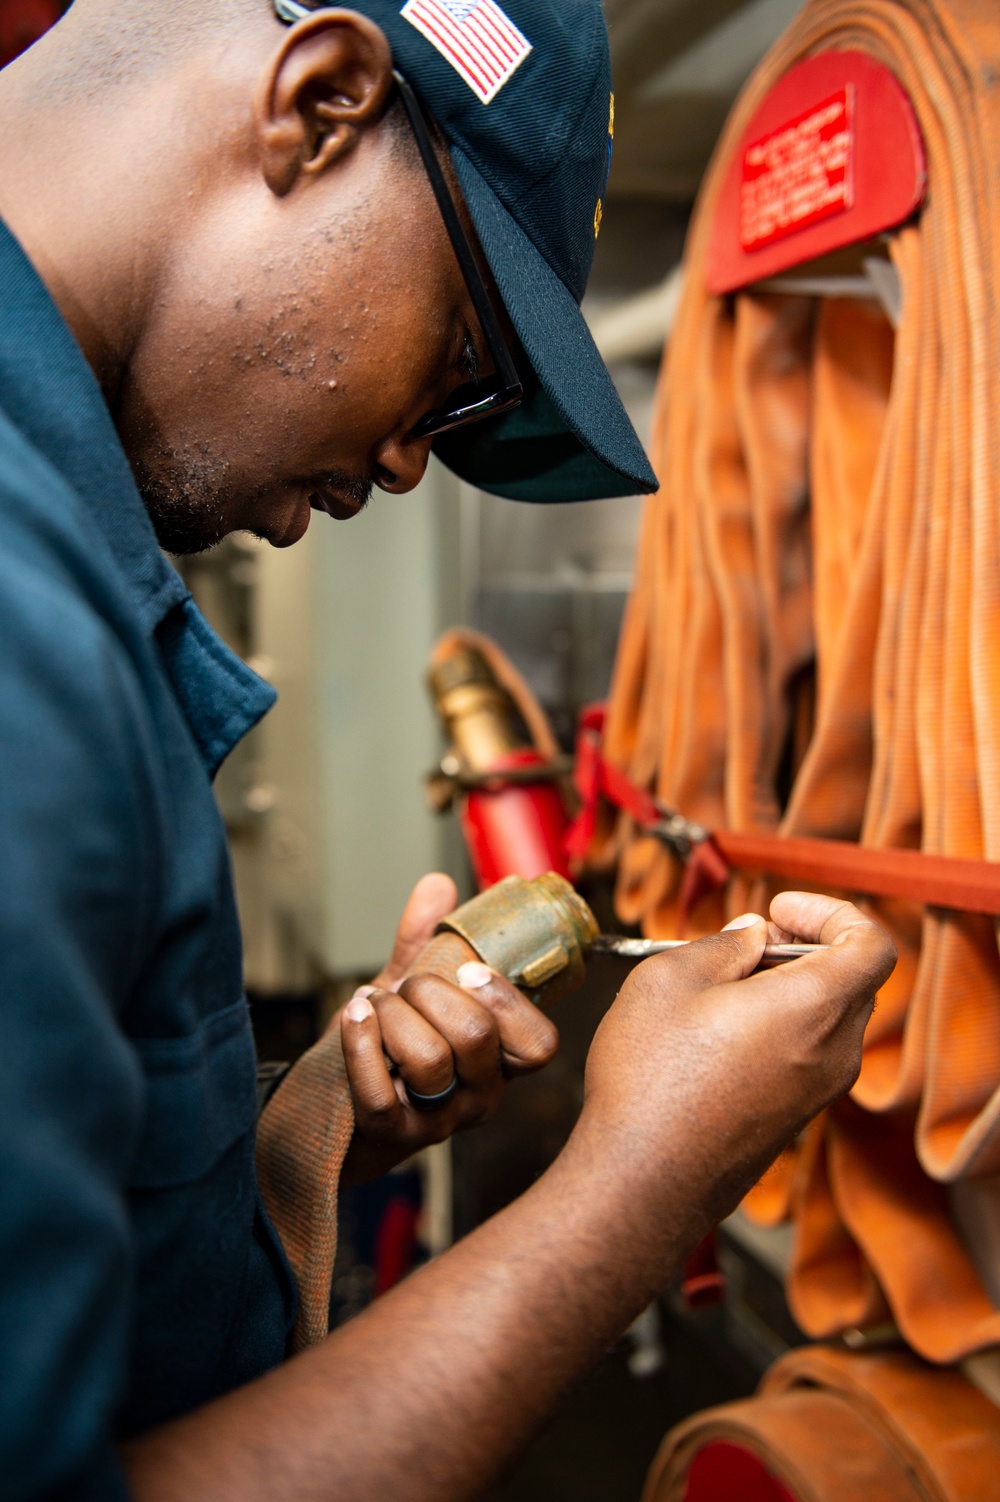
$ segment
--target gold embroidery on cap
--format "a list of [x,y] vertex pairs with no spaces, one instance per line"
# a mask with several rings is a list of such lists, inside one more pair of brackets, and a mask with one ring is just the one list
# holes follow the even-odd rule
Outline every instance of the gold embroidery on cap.
[[[614,93],[611,91],[609,109],[607,170],[606,177],[610,170],[612,146],[614,134]],[[600,231],[603,214],[602,200],[598,199],[594,214],[594,235],[596,240]]]

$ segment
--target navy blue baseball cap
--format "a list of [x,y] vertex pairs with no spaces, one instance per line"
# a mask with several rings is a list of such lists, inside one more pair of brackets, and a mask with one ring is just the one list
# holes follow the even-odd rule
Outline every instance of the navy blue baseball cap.
[[[658,483],[580,311],[601,221],[613,140],[614,110],[607,32],[599,0],[347,0],[348,6],[371,18],[386,34],[396,66],[431,115],[447,145],[466,204],[501,298],[530,366],[520,407],[437,436],[433,450],[461,478],[493,494],[529,501],[570,501],[654,491]],[[314,0],[298,0],[303,9],[324,8]]]

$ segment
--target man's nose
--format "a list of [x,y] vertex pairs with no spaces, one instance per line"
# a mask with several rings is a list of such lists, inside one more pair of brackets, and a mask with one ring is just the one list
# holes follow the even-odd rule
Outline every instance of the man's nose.
[[374,454],[376,484],[383,490],[390,493],[401,494],[412,490],[422,478],[426,470],[432,441],[430,437],[419,439],[404,436],[385,441]]

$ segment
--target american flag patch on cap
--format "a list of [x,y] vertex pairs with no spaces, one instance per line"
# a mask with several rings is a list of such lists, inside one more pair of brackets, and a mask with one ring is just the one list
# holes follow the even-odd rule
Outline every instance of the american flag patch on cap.
[[448,60],[484,104],[489,104],[531,50],[531,44],[494,0],[407,0],[400,13]]

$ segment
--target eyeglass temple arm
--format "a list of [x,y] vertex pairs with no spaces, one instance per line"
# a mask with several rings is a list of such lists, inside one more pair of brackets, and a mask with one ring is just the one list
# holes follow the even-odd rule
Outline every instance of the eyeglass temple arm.
[[468,288],[502,380],[506,387],[519,387],[521,383],[492,305],[470,243],[446,184],[421,108],[410,86],[400,73],[394,69],[393,74],[443,219]]
[[[470,243],[447,186],[419,103],[406,80],[396,69],[393,74],[433,191],[481,324],[498,367],[498,373],[506,387],[519,387],[521,383],[484,283]],[[314,9],[295,0],[273,0],[276,15],[287,24],[293,24],[315,13]]]
[[279,19],[288,24],[293,24],[313,13],[313,8],[299,3],[298,0],[274,0],[274,8]]

